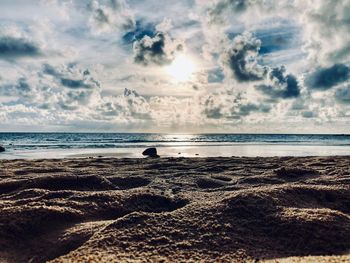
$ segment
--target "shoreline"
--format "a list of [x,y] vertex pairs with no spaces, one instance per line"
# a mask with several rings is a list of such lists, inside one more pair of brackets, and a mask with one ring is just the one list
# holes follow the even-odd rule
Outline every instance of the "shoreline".
[[341,156],[319,157],[216,157],[194,158],[88,158],[21,160],[0,160],[0,247],[0,261],[9,263],[26,262],[87,262],[154,261],[176,262],[183,261],[256,262],[333,262],[350,260],[350,156]]

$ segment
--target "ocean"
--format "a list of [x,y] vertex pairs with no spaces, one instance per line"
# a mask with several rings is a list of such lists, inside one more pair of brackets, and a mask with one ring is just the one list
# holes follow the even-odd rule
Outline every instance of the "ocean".
[[112,156],[124,158],[143,157],[141,153],[146,147],[157,147],[159,155],[169,157],[196,157],[237,156],[316,156],[339,155],[350,155],[350,135],[319,135],[285,134],[157,134],[135,133],[0,133],[0,144],[5,147],[6,151],[0,154],[0,159],[17,159],[56,158],[99,156]]

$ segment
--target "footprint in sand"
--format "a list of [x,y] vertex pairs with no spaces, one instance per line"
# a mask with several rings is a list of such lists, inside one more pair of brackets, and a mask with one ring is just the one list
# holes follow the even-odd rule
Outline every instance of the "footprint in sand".
[[227,185],[226,184],[223,180],[214,179],[210,178],[201,178],[196,181],[198,187],[204,189],[219,188]]

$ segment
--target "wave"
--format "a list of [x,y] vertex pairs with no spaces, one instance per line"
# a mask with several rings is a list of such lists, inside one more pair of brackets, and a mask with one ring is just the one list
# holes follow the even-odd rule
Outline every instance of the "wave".
[[267,134],[214,134],[182,135],[150,134],[137,134],[125,133],[121,134],[113,133],[95,133],[91,134],[87,133],[0,133],[0,144],[3,144],[7,149],[12,150],[57,149],[88,149],[111,148],[133,148],[154,146],[157,147],[180,147],[203,146],[259,145],[293,145],[338,146],[342,146],[346,147],[350,146],[350,135],[319,135]]

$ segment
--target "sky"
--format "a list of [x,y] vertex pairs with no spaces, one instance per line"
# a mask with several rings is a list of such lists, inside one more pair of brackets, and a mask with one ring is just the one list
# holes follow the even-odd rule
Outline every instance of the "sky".
[[350,0],[115,0],[0,0],[0,131],[168,132],[173,133],[350,133]]

